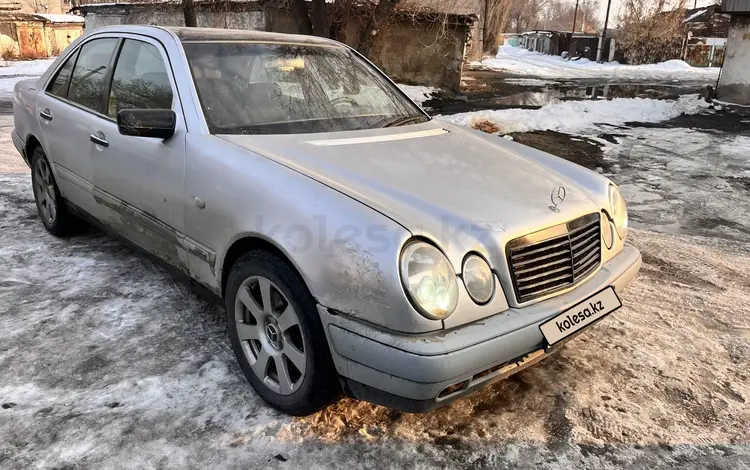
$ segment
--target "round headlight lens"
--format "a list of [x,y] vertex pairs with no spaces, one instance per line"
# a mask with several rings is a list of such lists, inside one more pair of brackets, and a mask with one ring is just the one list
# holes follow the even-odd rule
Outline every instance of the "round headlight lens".
[[609,189],[609,201],[613,220],[617,232],[621,239],[626,239],[628,228],[628,215],[625,201],[616,186],[610,184]]
[[452,314],[456,307],[458,299],[458,290],[455,272],[447,258],[435,247],[427,243],[419,241],[415,241],[408,244],[402,252],[400,267],[402,281],[408,294],[419,312],[428,319],[441,320],[446,318]]
[[462,271],[462,275],[468,294],[476,304],[485,304],[491,299],[494,292],[495,285],[493,275],[490,267],[485,260],[476,255],[469,255],[464,262]]

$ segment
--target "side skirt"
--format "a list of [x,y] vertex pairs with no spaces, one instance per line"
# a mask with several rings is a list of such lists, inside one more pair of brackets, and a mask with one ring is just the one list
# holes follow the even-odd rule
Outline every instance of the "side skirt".
[[128,240],[109,228],[87,212],[65,199],[65,203],[69,211],[74,215],[84,220],[103,232],[113,236],[138,254],[148,259],[168,273],[186,283],[201,297],[213,304],[224,306],[224,300],[209,288],[196,281],[186,274],[170,265],[160,258]]

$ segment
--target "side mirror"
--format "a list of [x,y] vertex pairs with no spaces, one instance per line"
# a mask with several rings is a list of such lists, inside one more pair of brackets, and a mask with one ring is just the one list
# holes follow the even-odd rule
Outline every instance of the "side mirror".
[[176,115],[174,111],[170,109],[123,109],[117,113],[117,123],[120,134],[124,135],[165,139],[172,137],[175,131],[176,119]]

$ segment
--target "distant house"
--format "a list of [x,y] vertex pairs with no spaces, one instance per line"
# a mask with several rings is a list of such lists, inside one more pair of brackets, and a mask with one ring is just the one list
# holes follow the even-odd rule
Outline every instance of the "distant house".
[[0,0],[0,12],[27,13],[38,14],[36,13],[51,14],[63,14],[68,13],[71,7],[71,0]]
[[744,105],[750,105],[750,63],[750,0],[723,0],[720,11],[731,15],[726,51],[716,96],[721,100]]
[[503,44],[515,47],[521,46],[522,38],[522,34],[509,32],[509,33],[502,33]]
[[730,14],[722,13],[720,5],[712,5],[707,7],[686,10],[685,19],[682,23],[685,36],[682,55],[682,59],[694,66],[720,66],[723,60],[725,48],[730,27]]
[[[535,30],[521,33],[520,46],[528,50],[553,55],[560,55],[566,52],[570,55],[584,57],[592,60],[596,59],[599,38],[599,34],[583,33],[573,33],[562,31]],[[615,41],[609,36],[605,42],[605,47],[603,53],[603,57],[609,60],[613,60],[615,49]]]
[[[457,91],[460,87],[462,68],[466,53],[476,49],[478,15],[474,13],[477,0],[402,0],[398,5],[391,21],[380,30],[369,57],[395,80],[410,84],[430,86]],[[269,31],[288,33],[299,33],[300,29],[292,12],[280,2],[259,0],[195,0],[198,26],[207,27]],[[84,15],[87,30],[114,24],[146,24],[170,26],[185,26],[180,1],[128,0],[114,4],[107,0],[83,0],[90,2],[73,8]],[[336,39],[354,45],[364,25],[364,14],[354,15],[337,34]],[[360,8],[372,8],[373,2],[363,2]]]
[[37,14],[18,12],[6,12],[0,11],[0,54],[4,59],[18,58],[29,59],[44,58],[57,55],[62,51],[76,38],[82,34],[84,19],[79,16],[59,14]]

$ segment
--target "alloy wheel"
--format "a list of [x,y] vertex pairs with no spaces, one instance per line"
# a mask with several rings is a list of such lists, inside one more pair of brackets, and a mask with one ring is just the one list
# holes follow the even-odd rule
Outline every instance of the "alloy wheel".
[[270,280],[261,276],[250,276],[240,286],[235,303],[235,322],[237,334],[244,353],[255,375],[271,390],[282,395],[289,395],[298,390],[305,376],[306,366],[306,345],[300,328],[298,315],[293,306],[279,288]]
[[42,158],[37,158],[34,171],[34,193],[43,219],[49,224],[54,224],[57,213],[57,205],[55,189],[50,169],[48,163]]

